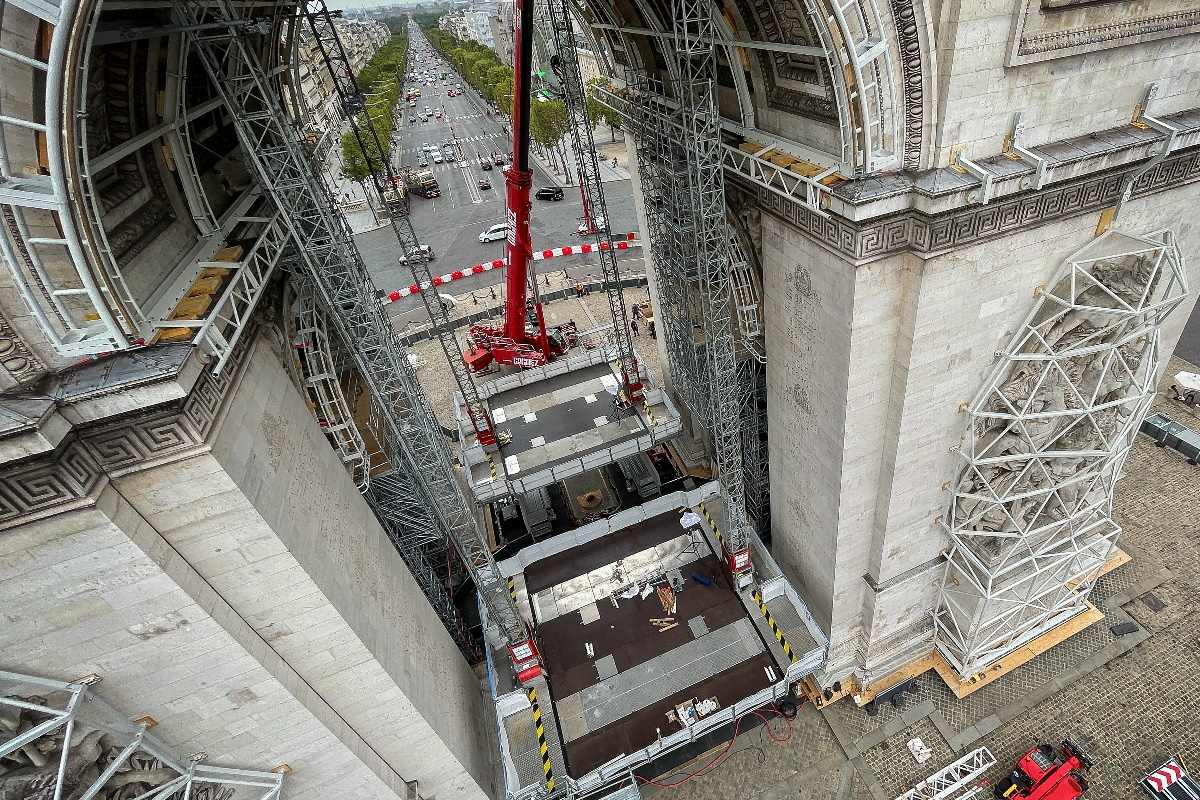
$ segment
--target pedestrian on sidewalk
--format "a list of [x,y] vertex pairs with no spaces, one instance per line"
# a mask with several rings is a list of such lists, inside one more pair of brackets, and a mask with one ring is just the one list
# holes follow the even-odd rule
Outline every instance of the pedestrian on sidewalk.
[[636,318],[631,320],[630,325],[632,333],[635,337],[639,336],[639,329],[637,320]]
[[632,308],[633,316],[634,320],[645,320],[645,313],[642,306],[638,303],[635,303]]
[[584,293],[584,289],[582,281],[577,281],[575,288],[576,293],[577,297],[582,297]]
[[652,318],[648,323],[648,333],[651,339],[656,339],[655,326],[655,322]]
[[616,157],[613,157],[612,162],[612,168],[616,169],[618,162]]

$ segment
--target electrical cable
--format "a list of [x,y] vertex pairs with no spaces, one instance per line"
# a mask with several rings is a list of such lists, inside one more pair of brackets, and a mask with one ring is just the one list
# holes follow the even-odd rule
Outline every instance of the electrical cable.
[[[739,717],[735,722],[734,726],[733,737],[727,746],[705,766],[678,781],[671,783],[661,783],[635,775],[634,777],[644,783],[660,788],[675,788],[685,784],[694,778],[702,776],[713,769],[727,757],[738,738],[740,724],[747,717],[753,715],[762,719],[770,737],[776,744],[782,744],[791,740],[794,734],[794,729],[790,719],[772,703],[770,710],[782,717],[789,728],[787,736],[783,738],[776,737],[770,726],[770,720],[759,710],[751,711]],[[765,763],[765,754],[761,748],[752,748],[760,752],[760,763]],[[797,710],[803,705],[803,700]]]

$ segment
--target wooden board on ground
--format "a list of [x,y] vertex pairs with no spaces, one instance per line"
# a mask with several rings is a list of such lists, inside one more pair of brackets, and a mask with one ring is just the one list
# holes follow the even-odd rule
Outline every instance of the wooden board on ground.
[[1006,656],[980,670],[976,681],[962,680],[949,662],[934,648],[900,670],[872,684],[853,697],[857,705],[862,706],[886,690],[908,679],[922,674],[932,669],[959,699],[963,698],[1024,664],[1053,647],[1104,618],[1104,614],[1088,602],[1086,611],[1059,625]]

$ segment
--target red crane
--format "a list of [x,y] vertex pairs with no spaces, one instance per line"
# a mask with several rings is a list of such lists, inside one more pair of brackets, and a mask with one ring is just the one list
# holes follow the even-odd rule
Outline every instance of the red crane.
[[[547,331],[540,303],[527,303],[527,292],[532,246],[529,230],[532,174],[529,164],[529,145],[530,77],[532,72],[534,0],[516,0],[514,36],[514,57],[513,162],[505,174],[507,208],[507,262],[503,325],[476,324],[470,330],[471,345],[463,358],[473,372],[481,369],[493,362],[526,368],[544,365],[551,357],[563,354],[574,341],[574,326],[565,326]],[[531,309],[536,322],[533,333],[529,331],[529,317]]]

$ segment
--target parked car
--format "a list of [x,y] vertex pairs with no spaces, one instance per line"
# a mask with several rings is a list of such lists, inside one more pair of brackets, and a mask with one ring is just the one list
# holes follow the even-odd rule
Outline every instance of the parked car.
[[478,184],[479,189],[484,190],[489,190],[493,187],[489,179],[481,179]]
[[535,197],[540,200],[552,200],[556,201],[564,199],[564,193],[561,187],[540,187],[535,193]]
[[503,240],[507,238],[507,223],[499,223],[492,226],[486,231],[479,235],[479,242],[483,243]]
[[431,247],[426,243],[412,250],[407,254],[399,257],[398,262],[402,264],[407,264],[411,262],[428,262],[434,260],[435,254]]

